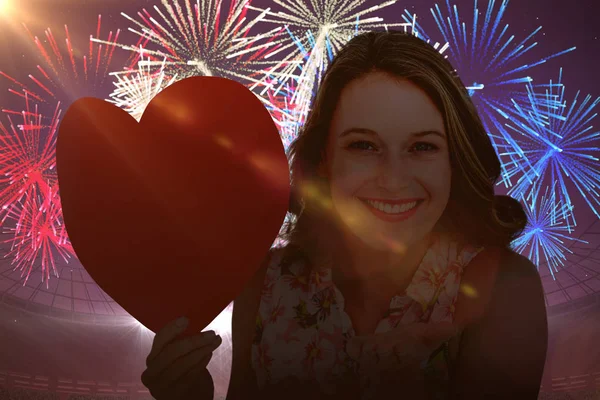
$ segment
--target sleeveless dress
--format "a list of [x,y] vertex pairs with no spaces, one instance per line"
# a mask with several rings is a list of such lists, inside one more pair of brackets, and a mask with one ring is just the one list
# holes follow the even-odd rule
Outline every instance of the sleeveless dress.
[[[260,390],[289,380],[316,385],[323,394],[334,394],[349,382],[361,382],[356,363],[345,351],[347,341],[355,335],[350,318],[344,311],[344,298],[332,280],[331,268],[315,271],[306,266],[302,261],[287,262],[284,258],[281,250],[274,250],[266,274],[257,315],[255,334],[252,346],[252,364]],[[406,290],[391,299],[389,308],[382,320],[378,323],[375,333],[382,333],[395,328],[400,324],[408,324],[420,322],[452,322],[461,279],[464,268],[483,248],[470,245],[456,236],[445,234],[436,234]],[[425,369],[425,377],[431,397],[442,399],[446,396],[450,370],[447,342],[431,354]],[[369,387],[361,383],[358,389],[363,395],[362,399],[369,398]]]

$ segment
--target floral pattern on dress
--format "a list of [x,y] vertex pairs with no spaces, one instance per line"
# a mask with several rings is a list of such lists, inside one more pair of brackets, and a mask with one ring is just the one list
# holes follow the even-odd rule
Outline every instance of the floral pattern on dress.
[[[323,393],[334,394],[337,386],[350,376],[359,372],[356,362],[349,357],[345,351],[347,341],[355,335],[350,318],[344,310],[344,297],[332,281],[331,268],[313,272],[302,260],[291,262],[282,258],[282,251],[275,250],[265,277],[252,348],[252,364],[255,371],[259,388],[278,384],[293,378],[303,382],[317,382]],[[377,326],[375,333],[386,332],[403,324],[423,322],[452,322],[461,279],[465,266],[483,249],[465,243],[460,237],[437,234],[433,240],[406,290],[391,299],[389,309]],[[442,398],[449,375],[447,344],[432,353],[424,374],[430,379],[437,398]],[[367,394],[369,388],[361,388]]]

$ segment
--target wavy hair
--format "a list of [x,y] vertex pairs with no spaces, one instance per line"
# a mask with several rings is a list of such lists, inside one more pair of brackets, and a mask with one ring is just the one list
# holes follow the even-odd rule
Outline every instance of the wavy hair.
[[520,203],[511,197],[495,195],[494,186],[501,173],[501,166],[498,156],[464,85],[449,62],[429,44],[409,33],[397,31],[373,31],[353,37],[337,54],[326,71],[313,101],[306,121],[297,138],[291,145],[289,151],[292,191],[289,210],[293,217],[279,236],[288,243],[287,248],[304,257],[314,265],[322,262],[322,257],[329,259],[331,250],[325,235],[337,235],[330,220],[330,198],[328,181],[319,174],[319,167],[323,161],[333,114],[343,89],[351,82],[373,72],[382,72],[401,80],[408,80],[422,89],[430,98],[443,116],[448,142],[452,172],[451,191],[448,205],[435,229],[461,234],[474,245],[506,247],[520,234],[527,224],[527,217]]

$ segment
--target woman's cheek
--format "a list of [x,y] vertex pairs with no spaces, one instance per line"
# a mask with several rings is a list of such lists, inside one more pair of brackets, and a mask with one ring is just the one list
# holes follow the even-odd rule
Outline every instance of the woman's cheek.
[[449,181],[451,167],[448,159],[441,157],[435,157],[437,158],[411,160],[413,161],[407,164],[407,165],[416,177],[426,177],[430,180]]
[[375,160],[366,157],[363,159],[357,159],[347,158],[338,164],[337,168],[334,168],[334,176],[337,176],[345,180],[355,181],[355,182],[373,177],[377,171],[377,164]]

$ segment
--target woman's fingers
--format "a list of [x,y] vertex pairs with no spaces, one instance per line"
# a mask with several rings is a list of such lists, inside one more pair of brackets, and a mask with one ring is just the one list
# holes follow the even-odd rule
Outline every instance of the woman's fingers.
[[158,392],[163,392],[166,390],[174,390],[181,384],[185,385],[186,381],[185,377],[193,371],[199,369],[204,369],[212,356],[212,353],[221,342],[214,342],[211,346],[196,350],[178,360],[167,370],[160,376],[159,383],[157,387]]
[[175,363],[167,370],[165,370],[160,379],[161,384],[168,387],[173,385],[190,371],[199,366],[203,368],[207,366],[202,364],[210,359],[214,350],[220,345],[221,341],[216,341],[210,345],[194,351],[179,360]]
[[[215,335],[211,330],[210,333],[203,333],[193,336],[168,344],[153,360],[145,372],[147,381],[153,381],[168,368],[177,360],[191,353],[200,353],[204,355],[210,355],[219,344],[220,337]],[[203,358],[196,354],[196,357]]]
[[146,360],[147,367],[153,360],[162,350],[165,346],[176,338],[180,334],[184,331],[187,326],[188,322],[187,318],[181,317],[177,319],[170,322],[157,333],[153,341],[152,347],[150,352]]
[[[204,366],[198,364],[187,371],[173,384],[170,386],[164,386],[157,389],[158,398],[162,398],[172,400],[190,400],[192,397],[201,399],[206,398],[214,391],[212,380],[212,378]],[[198,388],[205,388],[207,392],[206,395],[198,392]],[[210,358],[210,356],[205,358]]]
[[213,351],[221,344],[221,339],[214,331],[204,332],[197,335],[181,339],[177,338],[185,331],[188,322],[185,317],[171,322],[158,332],[154,339],[151,350],[146,360],[147,368],[142,374],[142,382],[150,391],[153,397],[160,399],[186,399],[190,394],[198,395],[198,390],[207,391],[206,396],[201,398],[209,397],[212,390],[212,378],[206,368],[212,356]]

